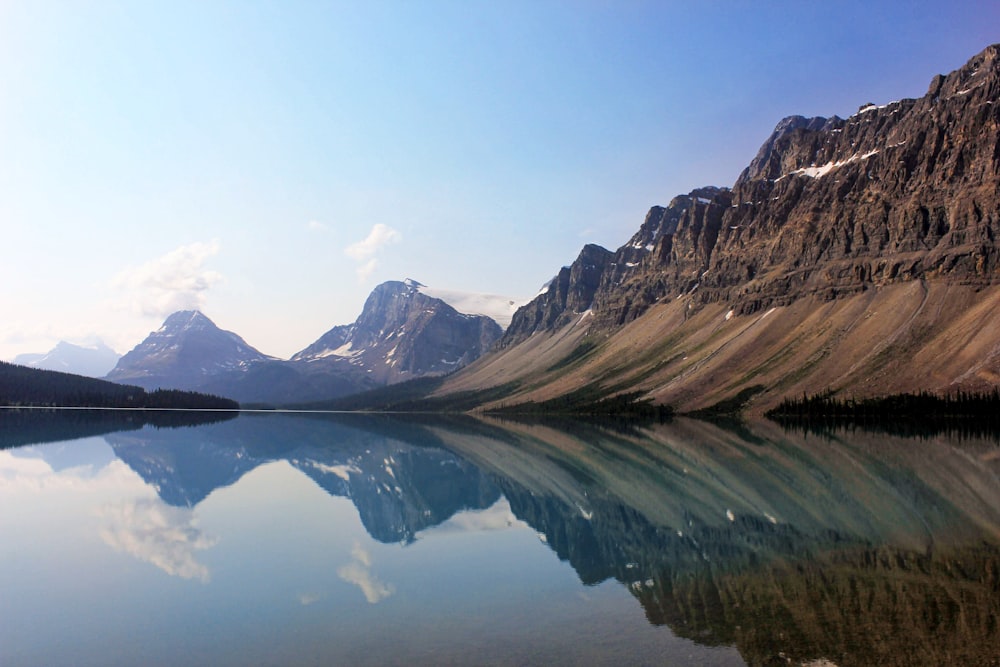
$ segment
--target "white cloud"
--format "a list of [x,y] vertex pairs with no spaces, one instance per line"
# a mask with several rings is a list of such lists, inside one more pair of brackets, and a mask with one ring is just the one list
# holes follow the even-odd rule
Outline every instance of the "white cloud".
[[366,259],[373,256],[383,247],[391,243],[398,243],[402,238],[399,232],[381,223],[374,225],[366,238],[362,241],[352,244],[345,249],[345,253],[349,256],[359,261]]
[[105,507],[101,515],[110,522],[100,533],[102,540],[117,551],[129,554],[142,561],[148,562],[172,576],[209,582],[209,568],[196,560],[195,552],[213,547],[217,540],[207,536],[196,526],[193,509],[168,506],[157,498],[139,499]]
[[179,310],[203,309],[207,291],[224,278],[220,273],[205,268],[206,260],[219,253],[220,245],[217,239],[207,243],[199,242],[181,246],[160,257],[121,272],[111,282],[112,286],[125,292],[124,305],[134,313],[144,316],[163,317]]
[[352,244],[345,248],[344,253],[358,262],[357,275],[360,282],[365,282],[371,275],[378,265],[377,255],[386,245],[398,243],[402,240],[401,234],[396,230],[382,223],[378,223],[373,226],[367,237],[363,240]]
[[315,220],[311,220],[307,223],[306,227],[309,231],[318,232],[325,231],[328,229],[327,225],[319,221]]
[[13,455],[13,450],[0,450],[0,490],[6,490],[18,485],[19,490],[30,488],[36,490],[43,486],[38,480],[55,475],[49,464],[42,459],[17,457]]
[[394,594],[396,589],[391,585],[380,581],[371,571],[371,556],[357,541],[352,548],[352,561],[337,570],[337,574],[342,580],[358,586],[369,603],[374,604]]

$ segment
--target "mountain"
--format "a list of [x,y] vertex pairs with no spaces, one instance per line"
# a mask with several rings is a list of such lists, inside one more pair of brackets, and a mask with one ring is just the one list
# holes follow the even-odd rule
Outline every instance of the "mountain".
[[116,366],[107,376],[109,380],[134,384],[147,388],[202,389],[215,377],[233,372],[243,372],[252,365],[262,363],[273,359],[256,350],[234,333],[222,330],[199,311],[179,311],[169,316],[160,329],[149,334],[145,340],[121,358]]
[[352,324],[334,327],[309,346],[292,357],[291,364],[305,374],[324,373],[356,378],[359,385],[381,386],[419,377],[449,373],[468,364],[490,349],[503,333],[501,327],[488,316],[461,313],[444,301],[426,294],[424,286],[414,280],[383,282],[371,292],[358,319]]
[[[107,379],[151,388],[164,387],[193,390],[230,397],[244,403],[304,403],[339,397],[414,378],[443,375],[463,367],[486,352],[500,337],[504,330],[488,316],[461,313],[441,299],[427,295],[425,286],[415,281],[389,281],[378,286],[371,292],[358,319],[351,324],[336,326],[286,362],[258,352],[237,335],[220,329],[209,319],[198,311],[182,311],[169,316],[163,326],[122,358]],[[495,310],[501,296],[469,301],[471,296],[451,291],[450,297],[462,296],[466,303],[485,305]]]
[[579,392],[597,396],[636,391],[644,398],[686,409],[704,408],[720,402],[752,400],[751,409],[763,410],[785,396],[830,391],[845,396],[869,396],[903,391],[993,388],[1000,380],[1000,260],[996,240],[1000,230],[1000,45],[993,45],[947,76],[935,76],[923,98],[863,105],[850,118],[783,118],[731,188],[700,188],[650,210],[638,232],[616,252],[590,245],[535,299],[517,311],[497,350],[446,382],[438,394],[515,387],[489,405],[545,401]]
[[14,359],[14,363],[40,369],[57,371],[97,378],[103,377],[114,368],[121,356],[101,341],[92,346],[82,346],[60,341],[53,349],[46,353],[21,354]]

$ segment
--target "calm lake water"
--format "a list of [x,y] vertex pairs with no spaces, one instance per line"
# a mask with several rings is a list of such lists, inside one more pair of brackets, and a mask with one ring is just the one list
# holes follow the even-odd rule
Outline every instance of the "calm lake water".
[[246,414],[220,422],[187,427],[139,426],[135,414],[5,412],[0,413],[0,658],[1,665],[759,665],[1000,665],[1000,448],[992,439],[906,438],[858,431],[821,434],[785,431],[767,421],[733,429],[687,419],[643,428],[423,418],[417,421],[356,415]]

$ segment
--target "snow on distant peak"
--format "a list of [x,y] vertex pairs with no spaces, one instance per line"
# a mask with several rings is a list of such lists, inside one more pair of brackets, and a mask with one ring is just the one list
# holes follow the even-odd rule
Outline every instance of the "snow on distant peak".
[[509,326],[514,313],[521,305],[527,303],[529,299],[490,294],[473,293],[429,287],[408,279],[408,283],[417,288],[419,292],[432,298],[440,299],[460,313],[471,315],[482,315],[492,319],[505,329]]

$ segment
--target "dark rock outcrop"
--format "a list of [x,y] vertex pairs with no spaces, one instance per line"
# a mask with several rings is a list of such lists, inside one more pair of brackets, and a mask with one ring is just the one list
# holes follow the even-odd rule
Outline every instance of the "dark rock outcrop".
[[730,203],[730,191],[724,188],[704,187],[674,198],[667,207],[655,206],[650,209],[643,224],[628,242],[613,253],[599,246],[586,245],[571,266],[563,268],[543,293],[517,311],[501,342],[501,347],[511,347],[537,331],[559,329],[590,310],[599,322],[612,326],[626,323],[639,315],[674,285],[682,285],[685,291],[697,287],[700,274],[706,268],[718,236],[722,218]]
[[573,263],[560,271],[537,297],[517,311],[501,342],[501,347],[507,347],[523,340],[536,331],[560,328],[577,318],[591,307],[596,291],[600,286],[603,277],[611,265],[614,255],[603,247],[593,244],[587,244]]

